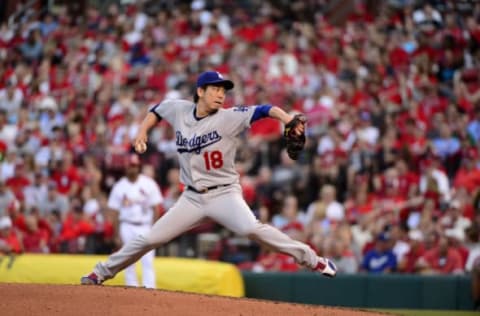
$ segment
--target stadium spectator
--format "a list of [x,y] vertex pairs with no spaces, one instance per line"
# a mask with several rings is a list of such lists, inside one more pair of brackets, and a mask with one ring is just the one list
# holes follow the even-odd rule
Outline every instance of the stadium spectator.
[[408,234],[409,246],[409,250],[398,263],[398,268],[399,272],[410,273],[417,273],[416,266],[416,260],[420,257],[425,253],[425,249],[423,243],[423,233],[419,230],[410,230]]
[[84,214],[82,207],[79,201],[73,201],[71,208],[65,216],[62,222],[61,231],[58,239],[60,252],[73,253],[81,253],[85,252],[86,240],[88,236],[94,233],[95,227],[90,218]]
[[39,212],[42,216],[47,216],[54,211],[58,211],[62,219],[65,217],[69,209],[70,205],[69,199],[65,196],[58,192],[58,188],[56,182],[50,181],[47,185],[47,194],[46,198],[36,205]]
[[15,202],[16,200],[15,196],[3,180],[0,179],[0,216],[5,216],[9,215],[7,211],[11,204]]
[[18,161],[17,151],[14,149],[10,148],[6,153],[2,161],[0,172],[0,179],[4,181],[5,181],[13,176],[15,171],[15,167]]
[[298,264],[287,255],[279,253],[275,253],[270,251],[266,251],[260,254],[255,262],[248,264],[249,263],[239,265],[239,268],[246,270],[250,270],[253,272],[296,272],[300,270]]
[[9,123],[15,123],[24,98],[24,94],[21,89],[17,86],[16,79],[10,78],[5,84],[5,88],[0,90],[0,110],[5,111],[6,118]]
[[440,220],[440,225],[442,225],[445,232],[450,232],[450,235],[455,237],[462,242],[466,240],[465,235],[466,231],[471,225],[471,220],[467,218],[463,215],[461,202],[458,200],[452,200],[449,206]]
[[423,167],[424,169],[420,177],[420,181],[419,185],[420,191],[424,196],[426,198],[432,198],[437,206],[444,205],[450,201],[451,197],[451,190],[448,178],[446,174],[439,165],[438,159],[434,158],[435,159],[428,159],[423,161]]
[[323,204],[325,208],[324,212],[324,216],[327,221],[332,222],[338,222],[344,219],[345,211],[343,205],[336,200],[336,190],[334,186],[326,184],[322,187],[319,193],[319,200],[315,201],[309,206],[307,210],[306,219],[307,223],[311,222],[315,214],[319,213],[318,206]]
[[374,196],[373,194],[369,193],[368,185],[364,180],[359,180],[359,182],[353,190],[352,197],[347,199],[344,203],[345,210],[346,214],[346,219],[353,224],[361,221],[361,218],[371,214],[376,206]]
[[51,173],[50,180],[56,183],[57,189],[59,193],[68,197],[68,198],[72,198],[76,197],[80,193],[79,188],[81,180],[81,176],[78,169],[74,164],[73,159],[73,154],[70,152],[65,152],[60,160],[54,161],[53,164],[54,164]]
[[18,200],[24,200],[24,196],[23,192],[26,187],[30,185],[31,181],[28,177],[29,175],[26,169],[25,162],[22,160],[17,160],[14,169],[14,174],[5,181],[6,185],[7,185]]
[[351,227],[352,239],[352,247],[358,259],[362,257],[363,251],[367,246],[368,244],[372,243],[375,237],[374,232],[374,228],[375,214],[371,213],[360,217]]
[[12,226],[12,221],[9,216],[2,216],[0,219],[0,254],[9,254],[14,253],[18,254],[23,252],[24,250],[21,236],[16,229]]
[[36,216],[32,215],[28,215],[24,217],[25,228],[22,233],[22,239],[25,252],[32,253],[49,253],[49,233],[47,229],[40,226],[39,220]]
[[58,27],[58,23],[53,15],[49,13],[46,13],[42,21],[39,26],[41,33],[43,37],[47,37],[52,33],[56,31]]
[[298,201],[296,197],[292,195],[288,195],[283,198],[281,210],[280,212],[272,217],[272,225],[277,228],[281,230],[287,229],[289,227],[293,225],[299,226],[301,231],[303,231],[304,221],[305,223],[303,211],[299,210]]
[[35,207],[35,208],[42,204],[47,199],[48,193],[48,179],[44,173],[40,171],[36,171],[34,175],[32,183],[28,185],[23,189],[24,203],[26,209],[30,210]]
[[389,227],[389,232],[392,239],[393,246],[392,250],[396,257],[398,266],[403,261],[406,255],[410,250],[410,244],[408,238],[406,229],[400,225],[396,224]]
[[342,240],[332,240],[330,247],[326,249],[326,251],[322,254],[334,260],[338,270],[338,273],[345,274],[355,274],[358,270],[358,263],[356,257],[353,252],[349,248],[349,243]]
[[418,258],[416,264],[416,268],[423,274],[459,274],[463,273],[462,259],[460,254],[457,250],[450,246],[449,241],[445,235],[440,235],[438,242],[438,246],[426,251],[423,256]]
[[465,246],[464,245],[466,239],[465,238],[464,234],[459,234],[458,230],[450,229],[446,229],[445,232],[445,236],[447,237],[450,244],[453,249],[457,250],[458,254],[460,255],[461,261],[461,267],[465,267],[469,254],[469,249]]
[[478,165],[478,161],[479,155],[477,149],[473,148],[468,148],[464,153],[461,159],[461,164],[455,175],[453,182],[453,186],[456,188],[465,188],[469,193],[473,193],[480,185],[480,166]]
[[41,35],[39,31],[34,29],[35,30],[30,30],[25,41],[19,46],[20,51],[26,61],[31,63],[35,63],[39,61],[43,54],[44,47],[43,46]]
[[381,232],[377,237],[375,241],[375,247],[371,250],[366,253],[363,259],[361,267],[362,271],[365,271],[369,273],[391,273],[396,272],[397,268],[397,259],[395,255],[392,250],[391,240],[388,232]]

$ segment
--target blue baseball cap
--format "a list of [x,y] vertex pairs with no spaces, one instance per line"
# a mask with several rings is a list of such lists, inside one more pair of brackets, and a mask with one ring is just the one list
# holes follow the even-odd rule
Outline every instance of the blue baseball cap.
[[197,79],[197,87],[202,87],[208,85],[220,85],[224,86],[226,90],[230,90],[234,87],[234,83],[228,79],[224,79],[222,75],[218,72],[214,71],[207,71],[200,74]]
[[382,232],[377,236],[377,240],[382,241],[389,241],[390,239],[389,233],[387,232]]

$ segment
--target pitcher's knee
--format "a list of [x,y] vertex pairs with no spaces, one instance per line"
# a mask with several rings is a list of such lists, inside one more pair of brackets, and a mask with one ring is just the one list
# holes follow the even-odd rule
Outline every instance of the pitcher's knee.
[[262,223],[256,223],[255,225],[248,227],[247,226],[244,230],[244,234],[243,235],[248,237],[252,239],[261,239],[262,234],[262,230],[268,226]]
[[153,249],[155,246],[155,242],[152,238],[148,237],[150,236],[138,235],[135,240],[138,243],[144,248],[147,249]]
[[167,243],[171,240],[171,238],[167,238],[156,236],[148,235],[144,237],[144,238],[146,246],[148,246],[149,249],[154,249],[159,247]]
[[236,229],[235,232],[237,235],[249,237],[249,238],[255,235],[257,235],[257,229],[254,227],[243,227]]

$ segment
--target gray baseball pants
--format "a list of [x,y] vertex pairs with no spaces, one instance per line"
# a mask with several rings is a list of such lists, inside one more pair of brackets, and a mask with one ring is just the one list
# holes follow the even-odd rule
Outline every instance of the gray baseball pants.
[[243,198],[240,184],[234,184],[226,187],[221,187],[203,194],[187,190],[183,192],[178,201],[156,222],[148,233],[138,236],[126,244],[118,251],[109,256],[105,262],[99,262],[94,269],[94,273],[104,280],[111,279],[119,272],[138,260],[146,253],[167,243],[184,232],[194,227],[205,218],[210,218],[230,230],[239,235],[248,237],[275,251],[291,255],[298,263],[313,269],[318,264],[318,257],[314,250],[306,244],[292,239],[282,232],[270,225],[261,223],[256,219],[251,210]]

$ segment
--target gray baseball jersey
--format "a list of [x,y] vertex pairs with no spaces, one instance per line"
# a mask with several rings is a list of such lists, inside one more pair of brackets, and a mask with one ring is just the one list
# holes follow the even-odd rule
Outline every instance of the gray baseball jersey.
[[200,119],[195,117],[195,104],[185,100],[166,100],[152,108],[153,111],[172,125],[176,134],[176,141],[181,171],[180,178],[185,185],[200,189],[217,185],[237,183],[239,177],[235,169],[235,156],[239,134],[250,126],[250,122],[256,106],[239,106],[226,109],[219,109],[217,113]]

